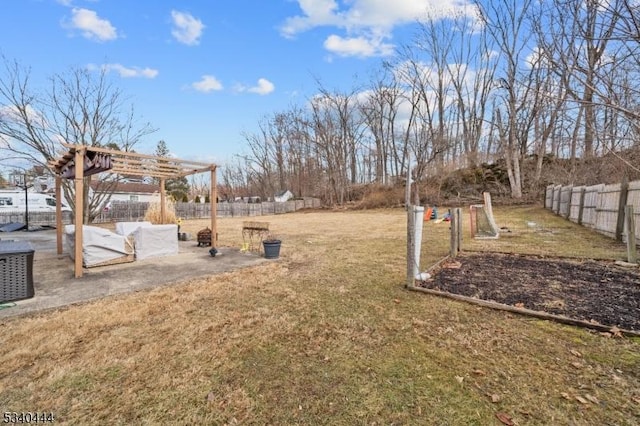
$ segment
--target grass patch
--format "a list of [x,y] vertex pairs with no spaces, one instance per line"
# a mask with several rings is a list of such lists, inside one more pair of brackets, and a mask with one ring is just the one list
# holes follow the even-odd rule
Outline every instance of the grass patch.
[[[59,421],[74,424],[92,421],[113,424],[147,423],[264,424],[497,424],[496,413],[506,413],[519,424],[637,424],[640,420],[640,348],[638,340],[605,338],[597,333],[405,291],[406,214],[402,209],[347,212],[303,212],[262,218],[283,240],[280,260],[241,270],[132,294],[117,296],[56,311],[0,321],[0,405],[9,411],[53,411]],[[558,218],[539,208],[495,208],[497,224],[513,231],[496,241],[473,241],[465,234],[463,248],[586,257],[616,258],[624,254],[624,247]],[[448,225],[426,222],[421,256],[424,268],[448,253]],[[242,218],[220,219],[220,246],[242,247]],[[193,234],[208,225],[207,221],[186,221],[181,228]],[[526,222],[537,222],[539,230]]]
[[612,239],[562,218],[549,211],[533,206],[516,206],[512,207],[502,207],[495,210],[496,223],[500,229],[500,240],[474,240],[468,237],[463,247],[470,250],[491,251],[579,258],[590,259],[605,259],[626,260],[626,247]]

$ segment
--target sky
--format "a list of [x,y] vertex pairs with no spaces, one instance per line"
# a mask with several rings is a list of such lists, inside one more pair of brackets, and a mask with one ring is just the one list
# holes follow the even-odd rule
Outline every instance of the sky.
[[255,132],[259,121],[266,116],[289,109],[292,105],[302,105],[317,92],[319,82],[329,90],[351,90],[368,84],[384,60],[391,60],[401,45],[408,42],[415,30],[416,20],[429,13],[444,16],[453,12],[470,10],[465,0],[154,0],[0,0],[0,55],[31,69],[31,83],[43,89],[49,89],[48,77],[75,67],[87,67],[96,72],[107,69],[109,78],[133,106],[141,121],[150,123],[157,131],[143,139],[136,148],[140,152],[153,153],[159,140],[164,140],[174,157],[223,164],[248,151],[242,134]]

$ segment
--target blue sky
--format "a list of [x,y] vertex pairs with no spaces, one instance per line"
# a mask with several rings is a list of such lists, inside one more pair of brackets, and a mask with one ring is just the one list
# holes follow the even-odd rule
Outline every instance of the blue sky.
[[254,132],[261,117],[302,104],[316,92],[318,78],[327,89],[350,90],[367,84],[383,59],[391,59],[397,46],[410,39],[416,21],[428,12],[444,15],[469,5],[463,0],[184,0],[180,1],[90,0],[1,0],[0,54],[32,69],[32,83],[48,89],[48,77],[75,67],[106,67],[113,82],[130,100],[137,114],[158,129],[137,147],[139,151],[152,153],[158,141],[163,139],[175,157],[223,163],[246,151],[242,132]]

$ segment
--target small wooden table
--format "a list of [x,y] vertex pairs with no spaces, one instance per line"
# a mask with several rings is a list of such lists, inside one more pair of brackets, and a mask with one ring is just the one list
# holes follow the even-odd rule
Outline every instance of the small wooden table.
[[[242,229],[243,241],[243,250],[254,251],[261,252],[261,244],[264,239],[269,233],[269,222],[244,221]],[[254,244],[254,240],[258,245],[257,250],[256,249]]]

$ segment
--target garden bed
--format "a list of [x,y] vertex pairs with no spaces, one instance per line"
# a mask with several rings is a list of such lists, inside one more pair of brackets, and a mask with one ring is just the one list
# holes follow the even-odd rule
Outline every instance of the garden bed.
[[582,261],[510,254],[486,253],[464,253],[455,259],[448,259],[432,270],[432,278],[416,283],[419,287],[511,306],[525,310],[539,311],[590,323],[613,327],[640,333],[640,272],[637,268],[620,266],[612,262],[586,260]]

